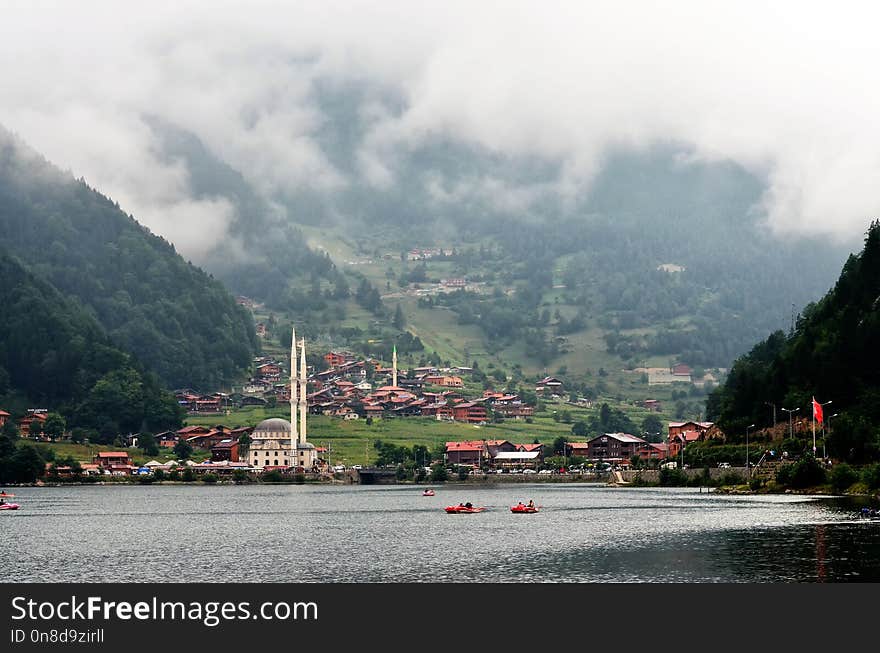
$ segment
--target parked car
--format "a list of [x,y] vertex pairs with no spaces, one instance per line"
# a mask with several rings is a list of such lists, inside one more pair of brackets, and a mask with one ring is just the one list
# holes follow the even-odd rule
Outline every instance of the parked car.
[[332,468],[334,473],[341,473],[345,471],[345,466],[343,465],[337,465]]
[[353,465],[352,468],[354,470],[360,470],[362,469],[362,465],[356,464],[357,465]]
[[537,473],[536,470],[532,469],[525,469],[521,472],[524,474],[533,474]]
[[731,466],[729,462],[719,462],[718,464],[718,468],[730,468]]
[[549,475],[553,473],[552,470],[547,469],[543,469],[538,472],[538,474],[545,475]]

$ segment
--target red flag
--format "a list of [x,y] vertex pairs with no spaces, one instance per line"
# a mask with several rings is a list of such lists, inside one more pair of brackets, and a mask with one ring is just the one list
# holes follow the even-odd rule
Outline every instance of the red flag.
[[816,421],[821,424],[823,423],[823,412],[821,404],[815,400],[814,396],[812,400],[813,410],[813,416]]

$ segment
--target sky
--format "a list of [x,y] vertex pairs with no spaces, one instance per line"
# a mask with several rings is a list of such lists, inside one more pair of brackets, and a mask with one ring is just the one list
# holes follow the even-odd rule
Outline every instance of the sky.
[[[875,33],[880,11],[870,3],[713,1],[639,2],[412,2],[388,1],[252,2],[55,2],[0,0],[0,123],[54,162],[120,203],[123,208],[196,260],[222,238],[235,209],[223,197],[193,198],[185,165],[164,156],[144,117],[155,116],[191,131],[267,196],[303,188],[329,194],[356,181],[383,190],[397,183],[399,154],[437,138],[474,145],[505,157],[534,157],[559,164],[551,189],[563,196],[586,192],[611,148],[647,148],[669,142],[688,144],[695,161],[733,160],[767,180],[759,208],[777,234],[821,236],[846,241],[861,237],[871,219],[880,217],[880,42]],[[339,169],[320,147],[320,134],[327,124],[312,90],[317,82],[364,84],[378,92],[364,95],[357,112],[366,129],[350,169]],[[498,200],[530,196],[527,188],[502,188]],[[384,95],[401,99],[399,111],[376,99]]]

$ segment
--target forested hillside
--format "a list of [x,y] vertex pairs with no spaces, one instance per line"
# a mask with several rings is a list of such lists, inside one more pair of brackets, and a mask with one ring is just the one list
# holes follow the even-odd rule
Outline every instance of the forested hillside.
[[207,389],[232,380],[248,367],[258,346],[250,313],[236,304],[233,297],[223,285],[180,257],[171,244],[149,232],[109,199],[51,165],[12,136],[0,128],[0,246],[13,253],[29,270],[89,311],[103,327],[114,344],[140,360],[169,386],[190,386]]
[[154,374],[146,372],[139,363],[112,343],[92,316],[74,302],[67,299],[48,283],[34,277],[13,258],[0,251],[0,366],[0,401],[4,407],[22,412],[27,405],[47,407],[68,417],[68,424],[107,433],[111,438],[121,431],[136,432],[140,429],[160,430],[179,426],[182,416],[173,395],[164,390]]
[[880,459],[880,347],[880,222],[874,221],[868,230],[863,251],[847,261],[834,288],[818,302],[808,304],[799,315],[794,333],[775,332],[735,363],[726,383],[711,394],[707,406],[709,416],[728,430],[742,430],[749,423],[767,426],[771,417],[765,402],[799,411],[798,416],[810,418],[812,397],[821,403],[833,402],[827,410],[837,414],[830,428],[828,442],[829,454],[855,462]]

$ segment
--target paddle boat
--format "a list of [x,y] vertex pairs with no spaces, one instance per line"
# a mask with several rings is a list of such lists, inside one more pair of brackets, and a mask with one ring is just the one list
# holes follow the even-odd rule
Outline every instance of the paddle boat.
[[516,505],[511,507],[511,513],[538,513],[538,508],[531,502],[527,505],[521,502]]
[[422,496],[435,496],[435,491],[431,489],[427,489],[423,491]]
[[9,494],[4,491],[0,493],[0,510],[16,510],[20,508],[19,504],[11,502],[7,502],[6,499],[16,496],[13,494]]
[[477,507],[469,503],[467,504],[460,504],[457,506],[446,506],[445,510],[447,514],[469,514],[482,512],[488,510],[484,507]]

